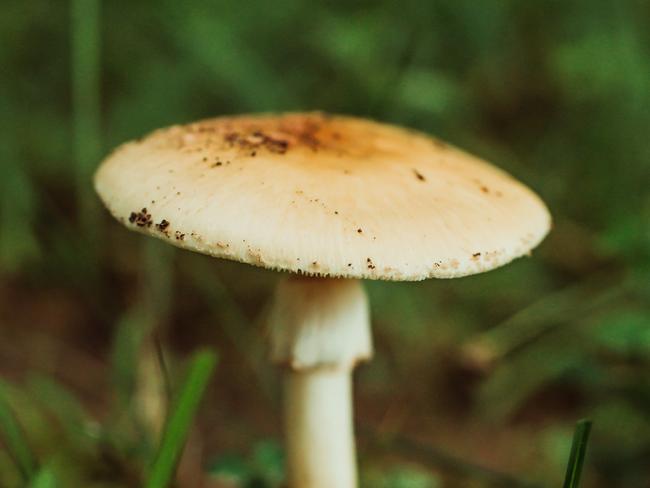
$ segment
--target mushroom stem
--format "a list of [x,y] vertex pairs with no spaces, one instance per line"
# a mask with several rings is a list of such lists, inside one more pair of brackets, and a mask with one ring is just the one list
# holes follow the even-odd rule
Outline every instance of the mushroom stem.
[[372,349],[367,298],[359,281],[355,280],[292,277],[279,284],[271,314],[271,335],[272,361],[288,367],[285,376],[285,428],[289,484],[290,488],[353,488],[357,486],[357,474],[352,415],[352,395],[351,374],[356,363],[371,356]]
[[356,460],[352,416],[351,387],[351,375],[349,370],[333,370],[335,371],[287,372],[285,380],[286,395],[285,416],[285,423],[289,470],[290,487],[343,487],[347,488],[356,486]]

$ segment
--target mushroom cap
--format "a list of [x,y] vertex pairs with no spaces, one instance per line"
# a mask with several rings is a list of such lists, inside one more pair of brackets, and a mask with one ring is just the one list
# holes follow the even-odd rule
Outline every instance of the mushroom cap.
[[491,270],[531,251],[548,233],[552,221],[547,208],[537,195],[503,171],[437,139],[406,129],[359,118],[317,113],[220,117],[155,131],[144,138],[118,147],[100,166],[95,176],[96,190],[111,213],[129,228],[167,240],[182,248],[263,267],[319,276],[395,280],[457,277]]

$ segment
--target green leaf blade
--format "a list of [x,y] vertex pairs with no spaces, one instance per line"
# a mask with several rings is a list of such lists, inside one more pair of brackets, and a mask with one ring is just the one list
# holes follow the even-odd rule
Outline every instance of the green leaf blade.
[[35,476],[29,488],[57,488],[58,485],[55,473],[49,468],[45,467]]
[[28,443],[21,426],[12,410],[11,405],[4,387],[1,383],[0,385],[0,432],[9,452],[14,460],[19,471],[25,482],[29,482],[35,475],[37,468],[37,462]]
[[145,488],[164,488],[168,486],[172,478],[186,441],[189,430],[199,405],[217,362],[217,355],[211,351],[200,351],[193,356],[187,377],[177,397],[170,414],[167,423],[157,454],[152,465]]
[[592,425],[591,420],[582,419],[576,424],[571,451],[564,483],[563,488],[578,488],[585,457],[587,445]]

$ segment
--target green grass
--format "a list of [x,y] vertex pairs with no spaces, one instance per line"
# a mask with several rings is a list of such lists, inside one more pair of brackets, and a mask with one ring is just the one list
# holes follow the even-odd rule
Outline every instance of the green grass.
[[98,227],[96,224],[99,207],[92,191],[91,177],[101,155],[100,100],[100,27],[101,12],[99,0],[72,0],[71,5],[72,31],[71,35],[73,122],[73,138],[76,172],[77,205],[82,226],[87,236],[96,236]]
[[188,434],[200,402],[215,367],[217,358],[215,353],[208,351],[202,351],[195,354],[191,361],[187,377],[172,407],[159,448],[151,468],[146,484],[146,488],[165,488],[170,484],[185,443]]
[[578,422],[575,429],[572,446],[563,488],[578,488],[585,458],[587,445],[592,425],[591,421],[584,419]]
[[35,474],[37,469],[37,463],[23,430],[18,421],[11,407],[4,384],[0,384],[0,429],[2,433],[2,439],[6,445],[7,449],[23,479],[26,483],[30,481]]
[[37,475],[34,477],[32,483],[28,486],[31,488],[55,488],[59,485],[56,478],[55,474],[50,469],[46,467],[39,471]]

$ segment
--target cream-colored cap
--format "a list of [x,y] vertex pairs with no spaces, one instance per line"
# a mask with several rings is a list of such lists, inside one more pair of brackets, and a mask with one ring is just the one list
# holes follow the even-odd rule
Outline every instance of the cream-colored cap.
[[419,280],[432,277],[451,278],[490,270],[528,253],[549,231],[551,220],[546,206],[531,190],[494,166],[433,138],[413,131],[358,118],[317,113],[293,113],[281,115],[258,115],[216,118],[156,131],[142,139],[122,145],[103,162],[95,176],[96,190],[112,214],[127,226],[194,251],[264,267],[314,275],[393,280]]

